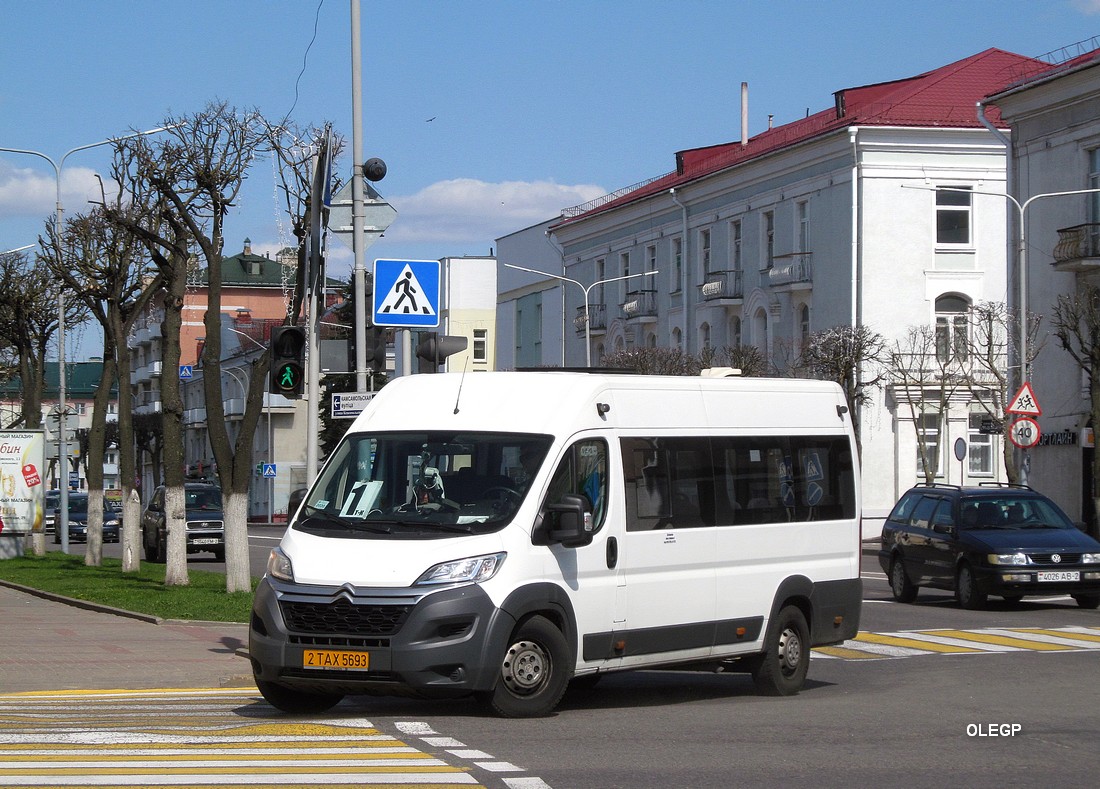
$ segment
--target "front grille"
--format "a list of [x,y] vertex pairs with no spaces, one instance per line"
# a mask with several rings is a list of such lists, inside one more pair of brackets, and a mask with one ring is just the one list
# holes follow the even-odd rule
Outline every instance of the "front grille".
[[223,529],[223,522],[219,520],[214,520],[212,521],[191,521],[187,522],[187,530],[218,530]]
[[1056,567],[1060,565],[1073,564],[1078,564],[1081,559],[1081,553],[1066,553],[1058,552],[1058,556],[1060,557],[1060,561],[1056,565],[1052,560],[1053,553],[1030,554],[1031,563],[1049,565]]
[[315,603],[280,600],[280,609],[289,630],[304,633],[329,634],[335,633],[365,636],[377,636],[392,635],[398,632],[409,614],[412,606],[396,605],[355,605],[343,597],[331,603]]

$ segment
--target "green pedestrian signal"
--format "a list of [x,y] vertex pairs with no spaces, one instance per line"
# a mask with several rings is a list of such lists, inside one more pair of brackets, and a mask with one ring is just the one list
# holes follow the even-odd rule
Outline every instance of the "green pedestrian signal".
[[269,391],[290,398],[300,398],[304,392],[304,362],[306,339],[305,329],[295,326],[282,326],[273,328],[271,336],[271,370],[269,382]]

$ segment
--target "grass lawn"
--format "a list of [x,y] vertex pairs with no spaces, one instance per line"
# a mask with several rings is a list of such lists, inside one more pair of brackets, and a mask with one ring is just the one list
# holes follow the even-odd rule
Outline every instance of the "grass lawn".
[[251,592],[226,593],[224,574],[188,569],[189,586],[169,587],[164,586],[165,565],[142,562],[139,572],[123,573],[119,559],[103,558],[101,567],[89,567],[84,564],[84,557],[56,552],[48,552],[42,556],[27,555],[0,561],[0,579],[47,592],[168,619],[238,622],[248,622],[252,599]]

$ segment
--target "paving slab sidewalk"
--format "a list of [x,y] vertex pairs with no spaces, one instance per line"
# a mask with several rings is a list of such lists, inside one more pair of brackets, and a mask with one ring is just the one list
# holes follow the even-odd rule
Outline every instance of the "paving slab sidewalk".
[[0,581],[0,693],[48,690],[242,687],[254,686],[247,656],[248,626],[243,623],[189,622],[157,619],[51,595]]

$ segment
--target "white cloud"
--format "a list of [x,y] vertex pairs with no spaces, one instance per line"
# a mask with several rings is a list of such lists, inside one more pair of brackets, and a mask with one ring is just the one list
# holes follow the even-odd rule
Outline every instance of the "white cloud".
[[606,189],[596,185],[563,185],[547,181],[529,182],[512,181],[493,183],[467,178],[437,182],[412,195],[389,197],[389,202],[398,210],[398,217],[385,236],[390,242],[456,244],[481,242],[488,245],[496,238],[557,216],[563,208],[574,206],[606,194]]
[[1073,5],[1081,12],[1087,15],[1095,15],[1100,14],[1100,0],[1074,0]]
[[[44,221],[54,213],[57,194],[56,176],[52,175],[52,168],[42,169],[13,165],[11,159],[0,159],[0,217],[40,218]],[[61,198],[65,216],[87,212],[89,200],[101,200],[99,183],[92,168],[67,167],[62,170],[61,185]]]

